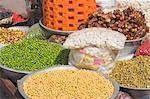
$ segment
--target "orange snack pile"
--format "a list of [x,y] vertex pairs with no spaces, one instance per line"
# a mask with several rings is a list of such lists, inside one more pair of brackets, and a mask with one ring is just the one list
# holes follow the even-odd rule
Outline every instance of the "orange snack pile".
[[89,15],[95,11],[96,11],[96,5],[95,0],[43,0],[43,21],[44,25],[50,28],[57,30],[70,31],[77,30],[79,25],[87,19]]

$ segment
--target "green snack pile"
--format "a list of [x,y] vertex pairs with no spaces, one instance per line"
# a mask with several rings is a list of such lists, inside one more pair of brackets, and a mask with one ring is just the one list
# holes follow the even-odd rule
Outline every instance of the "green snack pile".
[[3,47],[5,48],[0,49],[0,64],[4,66],[6,66],[13,69],[19,70],[30,71],[34,71],[46,68],[50,66],[65,65],[69,64],[68,63],[68,58],[69,50],[65,49],[61,46],[57,44],[53,43],[50,43],[44,40],[30,39],[26,40],[23,40],[25,41],[19,43],[13,44],[9,46]]

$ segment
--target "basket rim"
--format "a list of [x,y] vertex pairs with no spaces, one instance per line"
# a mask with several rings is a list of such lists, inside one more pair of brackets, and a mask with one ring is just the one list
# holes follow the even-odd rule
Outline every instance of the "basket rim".
[[39,21],[39,25],[45,29],[52,32],[56,32],[53,34],[61,34],[59,33],[66,35],[68,35],[76,31],[66,31],[56,30],[48,27],[43,24],[43,19],[42,17]]

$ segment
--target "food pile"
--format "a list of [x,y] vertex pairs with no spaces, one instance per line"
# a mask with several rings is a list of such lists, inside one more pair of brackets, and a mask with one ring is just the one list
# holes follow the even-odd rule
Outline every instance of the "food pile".
[[0,64],[16,70],[30,71],[34,71],[46,68],[51,66],[62,65],[67,65],[68,63],[68,58],[69,50],[65,49],[59,45],[58,44],[50,43],[48,41],[33,39],[29,39],[27,40],[23,40],[25,41],[21,42],[7,46],[1,49],[0,50]]
[[89,17],[86,22],[80,25],[79,28],[80,29],[94,27],[102,27],[111,29],[119,32],[124,34],[127,38],[127,40],[132,40],[141,38],[145,36],[149,31],[149,29],[146,23],[147,23],[144,15],[141,11],[139,11],[132,7],[128,7],[128,8],[123,10],[123,11],[119,9],[113,10],[115,11],[105,13],[101,10],[100,10],[96,12],[90,16]]
[[150,56],[138,56],[130,60],[128,60],[118,61],[115,65],[115,67],[110,75],[113,79],[117,80],[121,85],[122,86],[133,88],[150,88]]
[[145,17],[148,23],[147,24],[150,28],[150,16],[149,18],[150,14],[150,6],[149,8],[150,4],[149,0],[116,0],[116,4],[117,8],[122,9],[123,9],[129,6],[132,6],[138,10],[142,11],[145,15]]
[[10,44],[15,43],[22,40],[26,35],[26,33],[22,31],[18,30],[9,29],[1,27],[0,28],[0,43],[5,44]]
[[24,90],[26,95],[31,99],[41,99],[41,98],[45,99],[49,98],[50,99],[89,99],[110,99],[114,92],[114,87],[110,81],[108,80],[103,76],[93,71],[84,70],[80,69],[82,70],[58,70],[46,72],[38,74],[31,76],[27,79],[25,81],[23,85],[23,90]]
[[66,41],[67,37],[68,36],[58,35],[52,35],[49,39],[50,42],[59,43],[57,44],[62,44]]
[[73,33],[67,38],[63,45],[66,48],[72,49],[71,50],[69,58],[69,63],[72,65],[82,68],[97,70],[100,68],[101,70],[103,66],[104,66],[104,70],[102,70],[104,72],[106,67],[110,64],[113,63],[116,58],[116,57],[118,54],[119,50],[123,49],[126,39],[126,37],[122,34],[116,31],[109,30],[104,28],[99,28],[93,27],[95,28],[89,28],[80,30]]

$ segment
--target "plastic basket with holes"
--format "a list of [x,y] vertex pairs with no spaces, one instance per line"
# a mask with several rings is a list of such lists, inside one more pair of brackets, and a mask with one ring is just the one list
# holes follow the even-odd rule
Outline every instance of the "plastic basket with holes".
[[95,11],[96,11],[96,4],[95,0],[43,0],[43,22],[44,26],[45,26],[52,29],[62,31],[72,31],[77,30],[79,25],[87,19],[89,15]]

